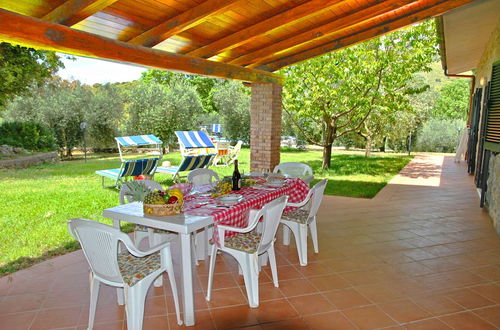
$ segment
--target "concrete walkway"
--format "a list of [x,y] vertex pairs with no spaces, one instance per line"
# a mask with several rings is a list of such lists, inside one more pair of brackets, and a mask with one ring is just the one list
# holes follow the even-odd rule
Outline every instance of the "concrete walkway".
[[[260,275],[260,307],[253,309],[248,307],[243,283],[234,260],[225,256],[218,258],[212,301],[207,304],[204,299],[207,277],[206,263],[197,267],[196,297],[197,311],[197,329],[223,329],[244,327],[248,329],[451,329],[500,329],[500,240],[495,234],[489,216],[479,206],[479,199],[471,177],[467,175],[465,165],[453,163],[453,157],[431,156],[418,156],[372,200],[325,196],[318,217],[320,254],[315,255],[309,245],[309,266],[299,267],[295,245],[283,246],[279,236],[277,245],[280,288],[272,286],[268,266]],[[48,261],[0,279],[0,329],[85,329],[88,312],[87,266],[81,252],[77,251]],[[144,329],[175,329],[175,314],[167,287],[152,289],[147,299]],[[95,329],[126,329],[123,307],[117,306],[114,291],[105,287],[99,299]]]

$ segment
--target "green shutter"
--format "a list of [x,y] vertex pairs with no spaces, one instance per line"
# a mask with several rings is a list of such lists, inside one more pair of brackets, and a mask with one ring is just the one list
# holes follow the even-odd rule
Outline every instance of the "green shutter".
[[488,103],[486,115],[486,124],[484,148],[496,152],[500,152],[500,61],[493,64],[492,76],[491,80],[491,84],[489,92]]

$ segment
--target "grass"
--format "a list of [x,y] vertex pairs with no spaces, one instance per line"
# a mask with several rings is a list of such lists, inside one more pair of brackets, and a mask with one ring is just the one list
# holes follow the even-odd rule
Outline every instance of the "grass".
[[[93,172],[97,170],[118,167],[120,158],[113,156],[92,155],[86,163],[82,160],[66,161],[55,164],[45,164],[24,169],[12,170],[0,170],[0,189],[2,197],[0,208],[0,275],[10,273],[52,256],[64,253],[78,248],[78,244],[68,235],[66,224],[67,220],[73,217],[89,218],[107,223],[112,223],[101,216],[102,210],[116,205],[118,201],[118,192],[113,189],[105,189],[101,187],[100,178]],[[334,153],[332,159],[332,168],[328,170],[321,170],[321,151],[307,151],[303,152],[282,152],[281,162],[296,161],[306,163],[313,168],[316,179],[329,178],[326,194],[368,198],[372,197],[397,173],[404,167],[411,158],[407,156],[387,155],[366,158],[361,155]],[[243,149],[240,158],[240,172],[249,173],[249,149]],[[169,160],[173,164],[179,164],[181,157],[179,153],[167,154],[164,160]],[[233,167],[216,167],[215,170],[221,175],[231,175]],[[159,174],[154,178],[162,183],[171,184],[170,176]],[[131,159],[138,156],[126,156]]]

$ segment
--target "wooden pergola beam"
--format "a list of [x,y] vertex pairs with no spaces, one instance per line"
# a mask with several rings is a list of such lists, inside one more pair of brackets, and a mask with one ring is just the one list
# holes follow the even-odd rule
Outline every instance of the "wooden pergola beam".
[[277,28],[281,28],[290,23],[294,23],[311,15],[318,14],[348,0],[312,0],[271,17],[220,39],[200,48],[188,52],[187,55],[208,58],[228,50],[235,48],[251,41],[265,33],[269,32]]
[[338,39],[330,41],[322,45],[310,49],[286,56],[278,60],[266,64],[265,68],[270,71],[275,71],[279,69],[332,51],[341,49],[382,35],[411,25],[424,20],[440,15],[457,8],[476,1],[476,0],[442,0],[435,4],[405,16],[378,24],[363,31],[358,31],[351,35]]
[[240,0],[208,0],[199,4],[199,5],[171,18],[160,24],[129,40],[129,43],[140,45],[148,47],[152,47],[169,38],[183,31],[191,28],[205,21],[211,17],[225,11],[236,2]]
[[189,73],[251,82],[272,83],[281,84],[282,77],[273,73],[254,69],[244,68],[224,63],[215,62],[189,56],[176,54],[135,45],[80,31],[61,25],[13,13],[0,8],[0,41],[8,42],[25,46],[56,51],[90,57],[107,59],[163,69],[179,71]]
[[118,1],[119,0],[69,0],[66,1],[43,16],[42,19],[48,21],[69,26],[73,25],[98,12]]
[[325,39],[343,29],[363,22],[391,11],[402,7],[411,3],[415,3],[419,0],[389,0],[376,5],[365,4],[365,6],[358,8],[353,8],[351,12],[346,12],[344,16],[335,17],[332,21],[299,34],[295,34],[288,38],[257,50],[246,54],[226,62],[235,65],[242,65],[257,66],[264,61],[276,56],[277,53],[311,42],[317,42],[318,40]]

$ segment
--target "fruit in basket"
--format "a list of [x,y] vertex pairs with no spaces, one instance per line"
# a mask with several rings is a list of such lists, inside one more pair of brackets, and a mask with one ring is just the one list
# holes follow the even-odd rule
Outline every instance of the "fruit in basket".
[[128,192],[126,192],[127,199],[130,201],[138,201],[143,202],[145,198],[145,197],[151,190],[142,183],[139,181],[129,181],[124,183],[124,185],[128,188]]
[[155,204],[157,205],[162,204],[166,204],[166,203],[163,197],[161,196],[159,191],[154,191],[146,194],[146,195],[143,202],[145,204]]
[[184,196],[182,192],[179,188],[173,188],[168,191],[168,195],[171,197],[176,197],[178,201],[182,203],[184,198]]
[[174,196],[170,196],[168,199],[167,204],[174,204],[179,200],[178,197]]

